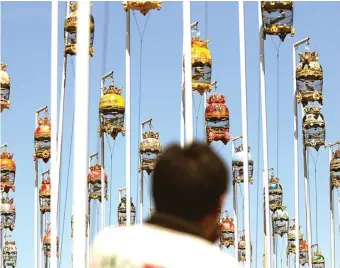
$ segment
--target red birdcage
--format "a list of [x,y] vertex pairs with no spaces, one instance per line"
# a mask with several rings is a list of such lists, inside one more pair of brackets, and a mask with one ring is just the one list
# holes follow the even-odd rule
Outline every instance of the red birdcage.
[[216,93],[212,95],[207,100],[208,104],[205,111],[206,129],[207,143],[209,144],[213,141],[221,141],[225,144],[229,143],[230,138],[229,129],[229,110],[225,103],[226,99],[224,95],[219,95]]

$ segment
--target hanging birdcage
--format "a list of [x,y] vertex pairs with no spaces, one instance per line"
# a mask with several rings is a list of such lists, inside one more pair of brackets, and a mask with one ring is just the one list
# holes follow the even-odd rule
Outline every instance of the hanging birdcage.
[[283,193],[281,184],[279,183],[280,181],[279,177],[275,177],[273,173],[272,174],[270,180],[269,178],[269,183],[268,187],[269,191],[269,207],[272,212],[274,212],[279,208],[283,205],[282,204]]
[[321,108],[323,101],[323,92],[322,94],[323,86],[323,70],[321,64],[318,62],[319,56],[315,51],[311,53],[307,48],[306,54],[299,53],[300,60],[299,64],[296,69],[296,84],[297,94],[296,98],[298,103],[302,103],[303,107],[307,108],[316,107]]
[[1,113],[4,109],[9,109],[10,107],[10,96],[11,80],[9,74],[6,72],[7,64],[0,63],[0,91],[1,89],[0,96],[0,109]]
[[162,152],[162,149],[161,144],[159,138],[159,133],[151,130],[151,126],[150,125],[150,130],[145,132],[142,134],[143,138],[141,141],[139,149],[141,157],[140,171],[145,171],[150,175],[152,171],[153,171]]
[[282,237],[283,235],[288,233],[289,227],[289,218],[288,213],[285,206],[280,206],[282,207],[277,207],[277,208],[272,217],[272,219],[273,233],[276,234],[280,235]]
[[103,95],[100,100],[99,108],[99,112],[101,117],[101,123],[99,131],[100,135],[103,135],[103,133],[108,133],[106,134],[110,135],[114,140],[118,134],[118,133],[122,133],[123,137],[125,134],[124,123],[125,103],[124,99],[121,94],[122,94],[122,89],[114,86],[114,83],[112,82],[107,90],[104,86],[103,91]]
[[[122,197],[118,207],[118,225],[121,226],[125,226],[126,224],[127,217],[126,208],[126,197]],[[131,225],[135,224],[136,214],[136,208],[131,197],[130,206],[130,223]]]
[[[65,48],[64,53],[67,54],[72,55],[76,55],[77,53],[77,32],[78,22],[77,13],[78,3],[73,3],[69,3],[70,12],[68,16],[66,18],[64,24],[64,29],[66,34],[65,41]],[[94,38],[95,25],[93,16],[90,13],[90,24],[89,29],[90,33],[89,46],[89,54],[92,58],[94,55],[94,50],[93,46]]]
[[215,94],[210,96],[207,100],[208,104],[205,110],[206,129],[207,143],[209,144],[213,141],[221,141],[225,144],[229,143],[230,138],[229,129],[229,110],[225,103],[226,99],[223,94],[219,96],[216,92]]
[[338,188],[340,188],[340,148],[339,148],[334,152],[333,153],[333,157],[330,163],[330,174],[331,180],[333,187]]
[[5,197],[2,198],[1,211],[0,209],[1,217],[1,228],[10,229],[8,230],[13,231],[15,226],[16,216],[16,210],[13,198]]
[[[243,183],[244,181],[243,162],[244,153],[243,148],[243,144],[241,144],[241,145],[235,148],[235,151],[232,162],[233,178],[233,183]],[[248,146],[248,171],[249,183],[252,184],[253,182],[253,161],[252,156],[249,152],[250,150],[250,146]]]
[[307,147],[312,147],[316,149],[318,151],[320,147],[325,145],[325,123],[324,118],[320,111],[320,108],[316,107],[312,107],[308,109],[306,109],[306,113],[304,117],[303,118],[303,122],[302,126],[303,130],[303,138],[304,146]]
[[35,147],[35,151],[34,158],[35,160],[40,159],[41,159],[46,163],[48,162],[50,158],[51,138],[51,122],[48,116],[47,112],[46,112],[44,117],[39,119],[38,122],[38,126],[34,133]]
[[160,10],[161,9],[162,1],[123,1],[124,10],[127,12],[129,9],[134,10],[140,11],[144,16],[151,10],[154,9]]
[[325,268],[325,259],[321,251],[318,246],[319,245],[313,245],[313,247],[316,246],[316,251],[313,252],[312,259],[312,268]]
[[[287,254],[293,253],[294,255],[295,253],[295,239],[296,235],[295,226],[295,222],[293,225],[289,227],[288,238],[287,250]],[[301,243],[303,239],[303,235],[299,232],[299,244]],[[292,219],[293,222],[296,220]]]
[[6,268],[15,268],[17,263],[17,251],[16,242],[12,240],[10,236],[5,236],[5,243],[2,251],[3,257],[3,267]]
[[231,246],[233,246],[235,241],[235,236],[233,218],[229,217],[228,216],[227,211],[225,216],[222,215],[220,219],[220,246],[225,246],[228,248]]
[[210,40],[203,41],[198,37],[194,37],[191,42],[192,60],[191,58],[192,68],[192,87],[193,91],[198,91],[202,96],[205,91],[210,92],[212,88],[211,81],[212,59],[211,53],[207,46]]
[[[238,245],[238,261],[241,262],[246,262],[246,244],[245,235],[242,235],[239,240]],[[252,256],[252,245],[250,242],[250,256]],[[251,258],[252,260],[252,257]]]
[[[89,217],[90,216],[86,215],[86,221],[85,226],[86,224],[85,231],[85,236],[88,237],[88,231]],[[71,217],[71,238],[73,238],[73,214]]]
[[266,35],[278,35],[283,43],[286,37],[289,33],[293,37],[295,33],[295,29],[293,27],[293,1],[261,1],[262,18],[263,28],[263,39],[266,39]]
[[[90,171],[88,174],[88,187],[89,199],[98,200],[101,202],[101,198],[102,194],[101,193],[101,179],[102,169],[101,165],[97,163],[97,164],[94,165],[90,167]],[[104,179],[105,185],[104,187],[105,199],[108,199],[107,190],[107,185],[108,179],[107,175],[103,169],[104,173]]]
[[304,266],[304,265],[308,263],[308,253],[309,247],[305,240],[302,240],[300,244],[299,251],[299,255],[300,255],[299,259],[300,261],[300,265]]
[[[44,254],[46,257],[50,257],[51,255],[51,229],[50,231],[49,227],[45,234],[43,238],[43,246]],[[60,238],[56,237],[56,244],[57,258],[59,258],[59,239]]]
[[1,191],[7,193],[12,189],[13,193],[15,190],[15,183],[16,165],[13,159],[14,154],[9,153],[5,150],[0,156],[0,162],[1,182]]
[[47,213],[45,212],[50,212],[51,208],[50,209],[51,203],[51,184],[49,174],[47,178],[42,178],[41,185],[39,193],[40,203],[40,210],[42,214]]

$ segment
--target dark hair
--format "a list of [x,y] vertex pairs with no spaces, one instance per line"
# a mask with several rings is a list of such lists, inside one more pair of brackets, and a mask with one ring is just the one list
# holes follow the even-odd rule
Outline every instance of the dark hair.
[[156,166],[153,174],[152,187],[153,196],[156,210],[165,213],[186,219],[195,221],[203,219],[203,217],[214,211],[219,205],[220,198],[228,189],[229,179],[227,167],[222,160],[208,145],[198,143],[194,143],[188,147],[182,148],[177,145],[173,145],[167,148],[160,158]]

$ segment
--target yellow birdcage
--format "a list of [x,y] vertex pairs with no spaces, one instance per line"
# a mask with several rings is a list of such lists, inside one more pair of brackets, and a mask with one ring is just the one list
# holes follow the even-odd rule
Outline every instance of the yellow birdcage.
[[10,98],[11,80],[9,74],[6,72],[7,64],[0,63],[0,110],[2,113],[3,109],[9,109],[10,107]]
[[161,9],[162,1],[123,1],[124,10],[127,12],[129,9],[134,10],[140,11],[144,16],[151,10],[154,9],[160,10]]
[[263,26],[263,38],[266,39],[266,35],[275,35],[279,36],[282,42],[284,41],[288,33],[293,37],[295,33],[293,26],[293,1],[261,1],[262,20]]

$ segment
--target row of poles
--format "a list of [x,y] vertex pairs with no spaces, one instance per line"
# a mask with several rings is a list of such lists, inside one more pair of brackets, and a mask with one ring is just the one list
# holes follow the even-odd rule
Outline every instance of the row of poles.
[[[86,243],[84,236],[86,223],[86,202],[87,182],[83,179],[87,177],[88,163],[88,130],[89,62],[88,58],[89,22],[90,6],[88,1],[79,2],[78,14],[76,76],[75,97],[74,142],[74,185],[78,185],[76,190],[74,186],[72,207],[74,220],[73,247],[78,249],[73,252],[73,267],[85,267]],[[51,98],[51,180],[53,184],[51,198],[51,255],[50,268],[57,268],[56,240],[57,234],[57,205],[61,149],[61,145],[57,146],[56,132],[57,120],[57,33],[58,1],[52,1],[52,21]],[[184,65],[181,113],[181,145],[185,146],[193,142],[193,136],[192,92],[191,67],[191,42],[190,1],[183,1],[183,57]],[[272,262],[269,217],[268,168],[267,124],[266,115],[266,95],[264,57],[264,41],[262,37],[262,20],[259,19],[260,49],[260,76],[263,148],[263,189],[265,196],[265,267],[270,268]],[[130,75],[131,71],[130,56],[130,11],[127,11],[126,16],[126,94],[126,167],[126,225],[130,226],[131,166],[131,132]],[[241,0],[238,7],[239,19],[241,96],[243,148],[248,148],[247,105],[244,17],[244,6]],[[244,221],[246,248],[246,259],[245,266],[250,268],[251,264],[249,189],[248,160],[248,154],[244,153],[243,165],[244,177]],[[295,214],[295,233],[299,234],[299,205],[298,201],[299,195],[298,172],[298,138],[297,105],[295,100],[294,113],[294,148]],[[308,38],[293,44],[293,55],[294,75],[295,77],[295,51],[297,47],[307,42]],[[299,268],[299,247],[296,246],[295,266]],[[62,134],[62,112],[61,112],[59,128]],[[295,235],[295,245],[299,245],[299,236]],[[334,247],[332,247],[332,263],[334,268]],[[259,18],[261,16],[260,1],[259,2]],[[294,96],[296,92],[295,78],[294,80]],[[310,246],[310,230],[307,234]],[[61,143],[61,134],[57,140]],[[104,223],[104,212],[101,219]]]

